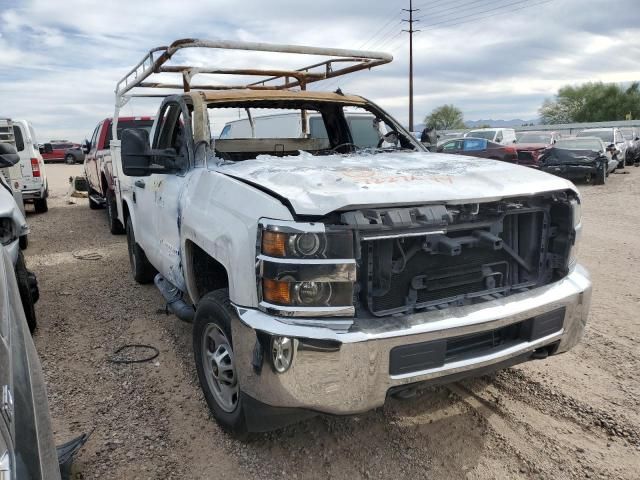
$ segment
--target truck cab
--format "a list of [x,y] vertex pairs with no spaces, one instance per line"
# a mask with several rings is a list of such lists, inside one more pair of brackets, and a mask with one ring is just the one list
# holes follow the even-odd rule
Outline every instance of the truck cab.
[[[315,412],[354,415],[383,405],[388,395],[416,388],[416,384],[447,382],[570,350],[584,334],[592,287],[587,273],[577,262],[576,247],[582,225],[580,195],[571,182],[526,167],[490,160],[430,153],[401,124],[373,102],[357,95],[292,88],[346,68],[344,73],[390,61],[388,54],[305,47],[182,39],[166,48],[158,58],[157,48],[118,84],[116,106],[135,85],[158,85],[144,80],[154,73],[183,72],[185,92],[164,98],[151,131],[123,130],[121,140],[113,144],[118,213],[126,228],[131,271],[136,282],[156,284],[172,313],[192,323],[195,367],[208,405],[222,427],[234,433],[272,429]],[[210,70],[165,64],[177,50],[188,47],[238,49],[348,57],[356,66],[335,66],[327,59],[316,74],[311,67],[290,71],[265,70],[266,79],[237,88],[189,89],[192,74]],[[291,111],[300,118],[300,130],[285,129],[280,135],[258,136],[256,113]],[[357,109],[374,118],[378,140],[374,146],[359,147],[348,114]],[[216,138],[215,134],[240,109],[246,113],[251,128],[236,138]],[[326,135],[311,135],[306,117],[321,119]]]
[[[110,231],[114,234],[124,233],[123,225],[117,218],[115,214],[115,201],[111,150],[112,130],[112,118],[107,118],[98,123],[93,132],[90,140],[85,140],[83,148],[85,152],[84,163],[84,169],[89,188],[89,208],[94,209],[100,209],[106,207]],[[119,119],[118,135],[123,129],[139,128],[150,130],[154,120],[150,117],[123,117]]]

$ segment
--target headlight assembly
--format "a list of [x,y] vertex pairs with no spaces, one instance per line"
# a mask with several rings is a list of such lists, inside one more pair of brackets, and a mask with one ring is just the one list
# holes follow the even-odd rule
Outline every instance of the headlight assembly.
[[280,315],[293,316],[351,316],[354,312],[353,302],[354,286],[356,279],[356,265],[353,248],[353,236],[351,231],[326,231],[324,224],[309,224],[290,222],[279,222],[276,224],[262,223],[258,235],[257,268],[259,295],[261,308]]

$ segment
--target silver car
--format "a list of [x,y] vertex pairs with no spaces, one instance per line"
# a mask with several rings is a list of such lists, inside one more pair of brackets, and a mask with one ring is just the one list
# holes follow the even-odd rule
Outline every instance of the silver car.
[[52,431],[44,380],[39,359],[26,320],[14,271],[13,263],[6,248],[0,245],[0,387],[1,391],[0,406],[0,479],[5,480],[32,479],[36,480],[45,479],[60,480],[60,472],[57,453]]

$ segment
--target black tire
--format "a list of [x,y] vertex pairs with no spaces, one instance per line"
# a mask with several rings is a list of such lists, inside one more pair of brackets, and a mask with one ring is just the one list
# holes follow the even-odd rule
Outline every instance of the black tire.
[[19,252],[15,267],[15,272],[20,296],[26,319],[30,332],[33,333],[37,327],[37,321],[35,309],[35,304],[39,296],[37,285],[34,274],[27,270],[22,252]]
[[147,284],[152,282],[157,272],[148,260],[144,251],[136,242],[133,228],[130,216],[126,223],[126,228],[128,248],[130,264],[133,277],[136,282],[142,284]]
[[614,159],[618,161],[617,169],[624,169],[625,167],[625,160],[619,160],[616,155],[616,157]]
[[93,210],[97,210],[102,208],[101,204],[96,202],[92,199],[92,195],[96,195],[96,193],[93,189],[89,188],[88,192],[89,208]]
[[[230,302],[227,289],[220,289],[208,293],[202,297],[198,304],[194,319],[193,330],[193,345],[195,364],[200,384],[211,413],[222,428],[233,435],[244,437],[248,431],[243,407],[242,396],[238,385],[237,397],[235,408],[231,411],[218,401],[212,389],[211,385],[215,380],[208,379],[205,365],[204,344],[210,340],[206,336],[212,327],[222,330],[231,344],[230,349],[233,354],[233,341],[231,329],[231,321],[238,321],[236,313]],[[234,375],[237,383],[237,374]]]
[[117,213],[117,209],[115,196],[113,191],[108,190],[106,198],[106,203],[107,215],[110,232],[115,235],[117,235],[125,233],[125,230],[122,224],[116,217]]
[[48,207],[47,198],[41,198],[43,199],[38,199],[34,200],[34,204],[35,212],[38,213],[44,213],[48,211]]
[[593,185],[604,185],[606,182],[607,171],[607,167],[605,163],[602,163],[601,167],[600,168],[593,177]]
[[75,157],[71,154],[67,154],[65,157],[65,163],[71,165],[76,163],[75,161]]

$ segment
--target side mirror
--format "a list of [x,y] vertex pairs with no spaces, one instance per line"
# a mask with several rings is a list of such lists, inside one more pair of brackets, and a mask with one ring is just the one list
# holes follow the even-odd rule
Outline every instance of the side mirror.
[[83,153],[87,154],[90,152],[91,148],[91,143],[89,140],[85,139],[81,148],[83,152]]
[[147,176],[153,173],[169,173],[177,169],[175,159],[178,157],[174,149],[159,150],[151,150],[149,140],[149,132],[143,129],[124,129],[121,134],[121,153],[123,172],[126,176]]
[[44,146],[40,145],[39,144],[38,149],[40,154],[45,153],[44,148]]
[[53,149],[51,143],[45,143],[44,146],[44,153],[50,154],[48,153],[53,153]]
[[0,143],[0,168],[10,167],[14,165],[19,162],[20,158],[14,146],[8,143]]

